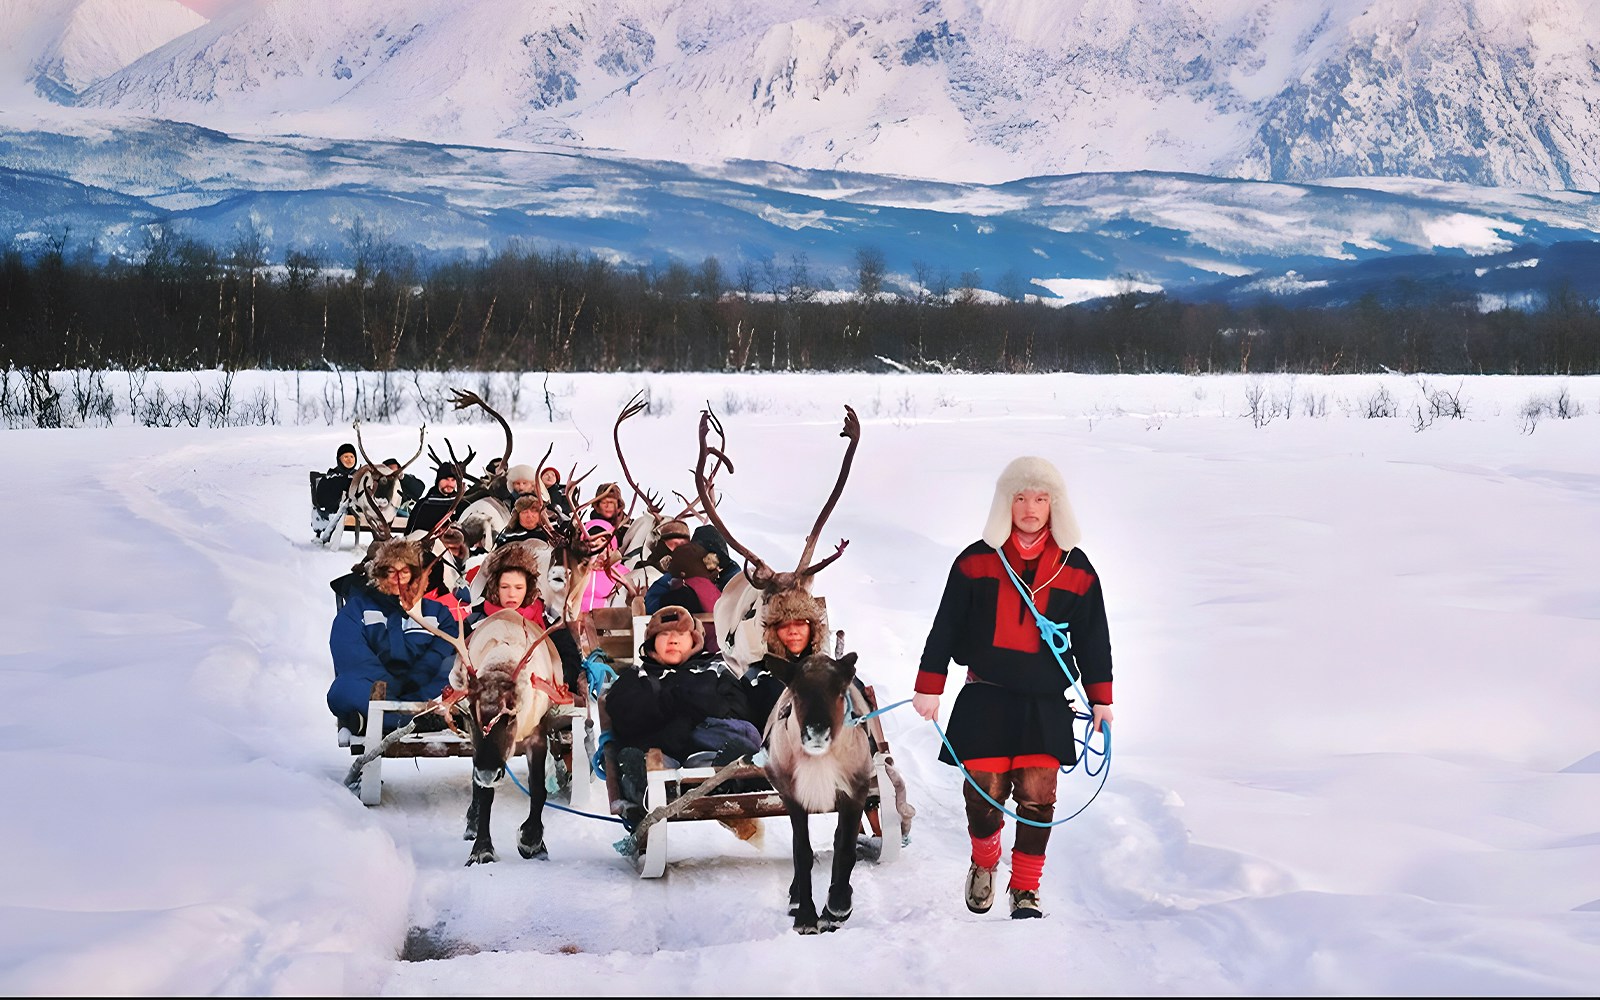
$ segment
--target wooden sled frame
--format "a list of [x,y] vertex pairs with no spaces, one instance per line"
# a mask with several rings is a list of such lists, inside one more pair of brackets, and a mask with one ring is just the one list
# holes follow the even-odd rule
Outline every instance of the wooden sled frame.
[[[779,794],[769,787],[754,791],[713,791],[687,804],[681,812],[649,826],[632,862],[641,878],[662,878],[667,872],[670,824],[699,820],[736,821],[788,816]],[[897,860],[902,846],[901,823],[895,788],[887,770],[894,762],[877,716],[864,723],[874,744],[872,786],[864,819],[871,836],[880,842],[878,861],[885,864]],[[586,614],[579,643],[586,652],[597,647],[617,662],[635,663],[649,617],[633,615],[629,608],[599,608]],[[716,775],[718,767],[668,767],[661,749],[653,748],[646,755],[646,799],[643,805],[648,813],[673,801]],[[603,801],[607,809],[621,798],[615,743],[607,742],[604,757],[606,777],[602,786],[590,768],[583,768],[586,802]],[[763,769],[751,765],[735,770],[724,784],[740,789],[752,781],[767,782]],[[603,731],[610,728],[603,697],[591,699]],[[872,686],[863,688],[869,712],[878,707]],[[573,800],[578,799],[580,782],[575,772],[573,782]],[[696,615],[709,624],[710,615]]]
[[[471,738],[444,730],[424,733],[413,732],[388,746],[382,755],[368,762],[362,770],[358,797],[367,807],[381,804],[383,763],[386,759],[464,757],[470,758],[474,752]],[[574,759],[585,745],[586,730],[592,729],[588,705],[575,705],[568,711],[558,711],[557,715],[565,715],[569,722],[566,728],[557,727],[549,734],[548,751],[553,767],[547,767],[546,774],[569,775],[573,808],[582,808],[577,801],[581,786],[586,790],[593,784],[587,758],[582,758],[580,771],[573,771]],[[416,713],[429,706],[429,702],[392,700],[387,697],[386,682],[379,681],[373,685],[366,715],[368,734],[355,734],[342,727],[338,730],[338,746],[349,748],[351,756],[360,756],[383,735],[373,735],[372,730],[380,730],[386,712]]]

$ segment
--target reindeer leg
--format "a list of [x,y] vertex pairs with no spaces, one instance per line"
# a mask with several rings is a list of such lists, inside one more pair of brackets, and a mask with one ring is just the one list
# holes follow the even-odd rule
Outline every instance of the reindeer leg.
[[494,787],[481,785],[474,781],[473,788],[473,804],[475,808],[477,821],[476,834],[467,862],[468,866],[477,863],[491,863],[498,860],[492,843],[491,828],[491,814],[495,791]]
[[529,765],[528,789],[530,793],[530,811],[527,820],[521,825],[518,846],[519,852],[524,859],[549,860],[549,855],[544,842],[542,814],[547,798],[545,775],[547,752],[546,738],[542,728],[528,746],[526,753]]
[[790,914],[794,919],[794,929],[800,934],[815,934],[819,931],[817,915],[812,894],[813,890],[811,872],[814,860],[809,831],[809,816],[801,806],[792,802],[786,802],[793,832],[793,855],[794,875],[790,889]]
[[848,919],[852,912],[853,901],[850,880],[856,861],[856,837],[865,806],[866,790],[864,786],[857,795],[840,794],[838,804],[838,824],[835,832],[831,879],[827,903],[821,916],[819,926],[822,931],[831,931]]
[[477,838],[479,825],[478,820],[479,803],[476,785],[473,785],[473,792],[466,816],[466,824],[463,839],[467,841],[475,841]]

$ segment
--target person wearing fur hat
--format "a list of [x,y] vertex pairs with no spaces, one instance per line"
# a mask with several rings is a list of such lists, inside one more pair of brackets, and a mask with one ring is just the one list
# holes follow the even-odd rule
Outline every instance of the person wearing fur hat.
[[469,553],[464,532],[458,527],[452,526],[443,530],[432,546],[434,558],[429,569],[425,596],[450,606],[463,607],[470,605],[471,584],[467,577]]
[[644,562],[653,569],[665,573],[666,569],[666,561],[673,549],[690,539],[689,528],[683,520],[672,519],[660,523],[656,530],[656,537],[645,557]]
[[525,495],[518,498],[512,507],[512,515],[509,523],[495,538],[495,548],[521,541],[534,540],[550,543],[554,540],[545,516],[546,506],[537,496]]
[[655,746],[676,764],[706,750],[722,764],[760,749],[760,732],[748,721],[749,707],[743,691],[718,657],[705,649],[704,627],[686,607],[668,606],[656,612],[647,624],[637,666],[622,667],[604,696],[612,735],[618,746],[618,766],[623,799],[612,807],[630,829],[644,816],[644,753]]
[[484,584],[481,598],[474,606],[466,624],[469,630],[482,620],[502,610],[513,610],[526,619],[541,627],[545,624],[545,607],[538,594],[539,567],[533,552],[525,545],[512,544],[495,548],[483,565]]
[[[425,701],[436,697],[445,689],[455,657],[452,645],[415,624],[402,607],[419,604],[418,614],[448,635],[458,635],[458,621],[443,604],[420,596],[424,582],[422,553],[417,542],[393,539],[377,543],[367,566],[367,584],[352,589],[332,625],[329,642],[335,677],[327,692],[327,704],[341,725],[356,733],[364,732],[369,721],[364,717],[374,682],[386,681],[390,699]],[[380,723],[387,732],[404,721],[396,714]]]
[[514,464],[507,471],[506,480],[508,489],[513,499],[525,496],[540,496],[538,485],[538,475],[533,466],[526,464]]
[[658,596],[662,606],[677,603],[697,613],[712,612],[722,593],[717,582],[722,564],[718,558],[691,540],[678,546],[669,554],[665,567],[667,584]]
[[547,608],[538,592],[540,566],[532,548],[522,544],[511,544],[494,549],[481,567],[484,583],[481,600],[473,606],[465,625],[469,632],[485,619],[502,610],[512,610],[541,629],[552,628],[549,638],[562,663],[565,684],[578,691],[582,670],[582,656],[572,632],[564,627],[554,627],[558,622],[554,609]]
[[597,487],[594,500],[590,509],[590,517],[603,519],[611,523],[616,535],[620,537],[625,533],[629,520],[624,509],[623,495],[620,486],[615,482],[602,483]]
[[[962,551],[952,567],[919,664],[912,707],[926,719],[936,720],[951,660],[966,668],[966,680],[950,713],[947,730],[950,746],[939,753],[943,763],[960,764],[994,801],[1015,800],[1017,814],[1040,824],[1053,818],[1059,767],[1076,761],[1070,681],[1038,629],[1028,601],[1044,616],[1066,628],[1070,637],[1069,666],[1077,671],[1092,707],[1091,733],[1112,720],[1112,659],[1101,580],[1078,544],[1081,534],[1058,469],[1044,458],[1022,457],[1009,463],[1000,475],[983,537]],[[965,902],[972,912],[987,912],[993,904],[995,875],[1000,861],[1004,814],[963,783],[973,857],[965,885]],[[1040,917],[1039,887],[1050,828],[1017,823],[1008,891],[1013,918]],[[1021,579],[1022,589],[1012,582],[1007,566]]]
[[436,470],[434,486],[414,504],[406,523],[405,533],[409,535],[415,532],[429,533],[456,508],[461,484],[459,470],[453,465],[445,463]]
[[820,603],[811,595],[801,590],[780,591],[768,599],[763,610],[762,620],[768,649],[762,659],[748,667],[741,681],[748,690],[747,695],[755,722],[763,727],[790,680],[797,664],[807,656],[822,649],[828,630],[826,614]]

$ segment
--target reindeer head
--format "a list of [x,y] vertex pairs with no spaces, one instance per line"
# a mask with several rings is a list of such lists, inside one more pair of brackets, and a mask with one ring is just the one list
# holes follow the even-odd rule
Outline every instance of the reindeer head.
[[838,660],[820,652],[807,656],[797,667],[788,685],[792,700],[790,708],[798,728],[801,749],[809,756],[819,756],[827,754],[845,725],[850,688],[856,672],[857,654],[851,652]]
[[419,441],[417,451],[398,469],[390,469],[387,465],[374,462],[365,451],[359,419],[352,424],[357,438],[357,446],[364,464],[354,472],[349,489],[352,509],[366,521],[377,537],[387,539],[393,534],[388,521],[390,514],[383,504],[391,503],[395,488],[405,470],[422,454],[426,425],[419,428]]
[[[504,778],[506,760],[518,741],[536,725],[550,705],[549,695],[534,690],[528,671],[535,669],[535,657],[551,630],[538,630],[514,611],[498,611],[476,627],[470,643],[444,632],[418,613],[419,602],[407,605],[407,614],[430,633],[449,642],[456,650],[457,660],[450,677],[450,687],[465,691],[472,709],[473,724],[470,730],[474,743],[474,784],[490,786]],[[552,655],[547,652],[539,669],[553,672]]]

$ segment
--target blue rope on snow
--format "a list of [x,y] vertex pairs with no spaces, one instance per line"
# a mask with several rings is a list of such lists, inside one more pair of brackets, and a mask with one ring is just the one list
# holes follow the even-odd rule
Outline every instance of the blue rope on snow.
[[[590,813],[575,809],[547,799],[546,806],[554,808],[581,816],[622,824],[622,820],[616,817]],[[506,772],[515,786],[531,799],[531,792],[517,777],[511,767],[507,765]]]

